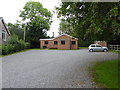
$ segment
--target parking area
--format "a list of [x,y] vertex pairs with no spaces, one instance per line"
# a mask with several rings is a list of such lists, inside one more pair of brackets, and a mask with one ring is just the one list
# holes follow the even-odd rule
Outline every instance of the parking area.
[[93,63],[97,61],[110,60],[118,59],[118,55],[114,53],[110,52],[88,52],[88,49],[82,49],[80,50],[32,50],[15,54],[8,56],[3,57],[2,60],[2,87],[5,88],[91,88],[96,87],[94,83],[93,82],[88,70],[93,64]]

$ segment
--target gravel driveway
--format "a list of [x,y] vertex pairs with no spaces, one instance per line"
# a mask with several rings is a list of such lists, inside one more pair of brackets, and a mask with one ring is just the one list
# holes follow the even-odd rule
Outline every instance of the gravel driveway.
[[88,50],[86,49],[83,49],[79,50],[32,50],[16,54],[10,55],[11,56],[6,56],[2,58],[3,62],[2,63],[2,87],[5,88],[91,88],[95,87],[91,79],[91,77],[88,71],[89,67],[93,64],[93,62],[105,60],[117,59],[118,57],[118,55],[114,53],[108,52],[88,52]]

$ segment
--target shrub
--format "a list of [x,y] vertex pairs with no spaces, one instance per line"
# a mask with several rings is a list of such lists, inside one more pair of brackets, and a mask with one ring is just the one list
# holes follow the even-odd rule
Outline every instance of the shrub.
[[42,48],[44,49],[48,47],[44,46]]
[[9,54],[23,50],[29,48],[30,45],[27,41],[27,43],[22,40],[19,40],[17,36],[15,35],[13,35],[8,43],[9,44],[6,44],[2,45],[2,55],[6,55]]
[[14,48],[15,49],[13,45],[9,44],[6,44],[2,46],[2,55],[6,55],[14,52]]
[[84,42],[86,41],[82,42],[79,42],[79,46],[82,47],[87,47],[92,43],[88,42]]
[[30,47],[30,43],[26,42],[25,45],[26,49],[29,49]]
[[0,45],[0,55],[2,55],[2,45]]

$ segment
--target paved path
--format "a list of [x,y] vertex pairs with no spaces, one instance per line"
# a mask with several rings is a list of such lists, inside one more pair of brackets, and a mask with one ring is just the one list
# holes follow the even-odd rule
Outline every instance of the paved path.
[[99,61],[106,60],[117,59],[118,57],[118,55],[110,52],[94,52],[92,53],[85,49],[80,49],[82,50],[32,50],[16,54],[4,57],[3,58],[2,75],[3,83],[2,81],[3,88],[92,88],[96,86],[92,83],[92,81],[90,75],[88,71],[89,67],[91,66],[94,61]]

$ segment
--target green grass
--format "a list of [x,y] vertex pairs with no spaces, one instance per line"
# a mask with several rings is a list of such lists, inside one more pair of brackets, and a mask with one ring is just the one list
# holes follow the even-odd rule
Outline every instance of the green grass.
[[89,47],[79,47],[79,49],[87,49]]
[[119,54],[120,54],[120,51],[112,50],[109,51]]
[[[118,75],[118,61],[120,60],[108,60],[110,61],[105,61],[96,63],[94,67],[93,68],[93,78],[95,79],[93,79],[99,87],[108,88],[118,88],[118,78],[119,80]],[[120,72],[120,67],[119,70]]]

